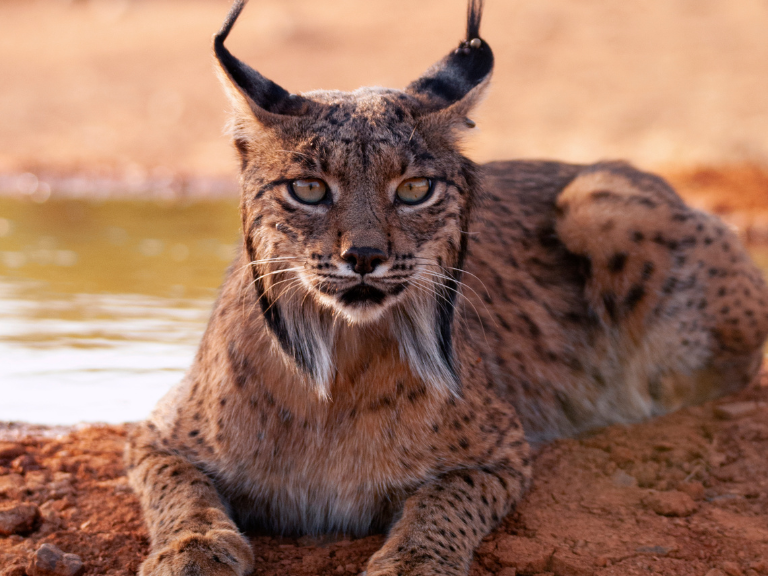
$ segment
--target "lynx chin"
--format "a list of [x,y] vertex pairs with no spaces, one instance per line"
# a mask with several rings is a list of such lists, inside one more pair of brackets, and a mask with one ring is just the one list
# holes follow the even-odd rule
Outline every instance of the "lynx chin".
[[577,165],[546,161],[502,161],[479,166],[462,154],[461,136],[475,125],[469,116],[489,84],[495,57],[479,32],[483,1],[469,1],[466,39],[404,90],[377,88],[292,94],[233,56],[224,44],[246,1],[237,0],[212,44],[221,79],[232,103],[231,133],[241,161],[242,248],[229,271],[192,368],[131,436],[125,455],[131,483],[141,500],[151,538],[151,553],[141,567],[141,576],[245,575],[257,566],[244,532],[255,529],[291,534],[335,532],[357,535],[383,529],[388,539],[367,564],[367,576],[467,575],[475,546],[519,501],[532,479],[528,441],[540,442],[616,422],[633,422],[737,390],[757,373],[768,328],[768,295],[763,279],[732,232],[715,217],[687,207],[664,180],[620,162]]

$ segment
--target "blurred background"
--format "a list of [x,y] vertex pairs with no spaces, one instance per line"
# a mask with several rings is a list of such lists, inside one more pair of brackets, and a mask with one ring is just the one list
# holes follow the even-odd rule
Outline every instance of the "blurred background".
[[[238,241],[237,162],[224,130],[227,104],[213,72],[210,41],[228,9],[229,0],[0,0],[0,419],[54,424],[141,419],[191,362],[217,288]],[[479,161],[515,158],[553,158],[578,163],[618,157],[666,175],[692,204],[719,213],[741,232],[759,262],[768,265],[768,119],[768,0],[717,0],[487,0],[482,32],[497,56],[490,95],[475,116],[479,128],[467,143],[467,154]],[[227,43],[236,55],[292,92],[329,88],[350,90],[362,85],[405,86],[462,39],[466,0],[376,0],[252,0]]]

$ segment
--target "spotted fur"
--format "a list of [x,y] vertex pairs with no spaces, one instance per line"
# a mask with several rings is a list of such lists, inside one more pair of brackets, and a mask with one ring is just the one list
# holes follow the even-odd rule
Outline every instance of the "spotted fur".
[[[255,564],[242,530],[259,529],[288,534],[388,530],[388,539],[367,565],[367,576],[466,574],[476,545],[517,503],[531,480],[527,439],[542,441],[614,422],[635,421],[738,389],[756,373],[768,327],[767,287],[733,234],[716,218],[688,208],[664,181],[618,162],[581,166],[550,162],[500,162],[478,167],[460,152],[460,133],[472,125],[466,118],[487,84],[494,59],[488,45],[477,38],[481,5],[471,1],[467,40],[405,90],[367,89],[292,95],[230,55],[223,43],[244,3],[238,1],[214,43],[222,77],[235,109],[232,132],[241,160],[243,247],[228,274],[192,368],[132,435],[125,455],[130,479],[141,500],[152,541],[152,553],[140,569],[143,576],[181,574],[246,575]],[[421,205],[402,205],[394,198],[397,184],[410,177],[430,177],[433,191]],[[291,180],[317,177],[328,183],[330,195],[317,205],[303,204],[289,192]],[[364,277],[344,255],[355,249],[382,255]]]

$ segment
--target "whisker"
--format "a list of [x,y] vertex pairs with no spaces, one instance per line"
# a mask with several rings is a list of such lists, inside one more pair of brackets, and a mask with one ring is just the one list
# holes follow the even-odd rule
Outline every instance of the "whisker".
[[[489,298],[490,294],[484,282],[476,275],[463,269],[450,266],[443,265],[442,267],[466,274],[476,279],[482,286]],[[423,261],[428,264],[437,267],[441,267],[437,263],[425,258],[419,257],[414,257],[414,259]]]
[[[446,275],[433,272],[428,270],[424,270],[425,273],[430,275],[436,277],[448,280],[455,282],[461,287],[463,287],[469,290],[482,301],[482,299],[478,293],[475,290],[465,283]],[[485,306],[484,301],[483,304]],[[487,312],[487,306],[486,309]]]
[[275,257],[273,258],[269,258],[251,261],[247,263],[238,269],[238,272],[244,269],[254,265],[267,263],[274,262],[283,262],[291,260],[298,260],[301,258],[295,257]]
[[294,154],[305,157],[306,158],[314,161],[316,159],[311,156],[307,154],[296,151],[285,150],[281,149],[278,149],[274,151],[290,154]]
[[[250,281],[247,285],[243,287],[242,293],[243,309],[242,314],[245,319],[245,312],[244,308],[245,300],[245,296],[250,289],[260,280],[266,277],[285,272],[289,272],[298,271],[304,269],[303,265],[302,267],[297,267],[277,270],[262,275]],[[257,304],[266,294],[263,294],[259,298],[255,299]],[[273,286],[281,283],[285,281],[281,281],[279,282],[273,285]]]
[[301,267],[297,267],[277,270],[261,275],[254,279],[252,283],[254,283],[267,277],[277,274],[287,272],[291,272],[303,270],[304,268],[302,265]]
[[[484,338],[485,338],[487,342],[487,335],[486,335],[483,323],[483,319],[479,312],[475,306],[468,297],[464,299],[468,302],[473,309],[476,315],[481,328],[483,331]],[[446,288],[454,292],[458,295],[462,295],[459,290],[440,284],[441,287]],[[428,271],[424,270],[420,270],[419,272],[424,272],[432,276],[436,277],[440,277],[441,275],[432,274]],[[489,310],[485,307],[486,311],[491,318],[491,319],[495,321],[495,318],[491,315]],[[435,285],[437,285],[436,281],[431,280],[423,279],[431,282]]]
[[414,278],[412,281],[414,285],[419,286],[435,296],[443,299],[446,304],[450,305],[451,303],[449,299],[445,295],[441,294],[433,287],[435,283],[427,279],[421,278]]
[[294,282],[282,290],[280,293],[264,311],[265,315],[277,302],[289,289],[294,288],[298,288],[298,285],[301,284],[301,279],[294,279],[293,278]]

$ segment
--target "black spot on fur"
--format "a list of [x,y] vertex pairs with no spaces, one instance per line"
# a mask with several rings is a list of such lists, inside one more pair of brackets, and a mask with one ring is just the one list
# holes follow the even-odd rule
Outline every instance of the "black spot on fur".
[[646,293],[644,286],[640,284],[634,284],[630,289],[627,295],[624,300],[624,305],[630,313],[644,297]]
[[617,320],[616,299],[615,295],[611,293],[603,293],[602,298],[603,304],[610,319],[615,322]]
[[623,271],[625,267],[628,258],[628,254],[625,252],[618,252],[613,255],[610,259],[608,263],[608,268],[611,273],[617,274]]
[[242,354],[239,351],[234,341],[230,341],[227,348],[231,371],[234,378],[235,385],[239,388],[244,388],[248,381],[251,372],[250,365],[247,358]]

